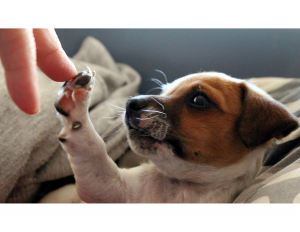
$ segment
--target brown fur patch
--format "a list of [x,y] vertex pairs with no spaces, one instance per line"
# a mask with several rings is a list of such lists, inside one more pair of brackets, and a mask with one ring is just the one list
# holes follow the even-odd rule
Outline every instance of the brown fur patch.
[[[248,154],[253,147],[246,146],[241,135],[241,129],[237,126],[242,125],[240,118],[242,114],[257,115],[258,111],[253,111],[251,108],[245,109],[243,100],[244,98],[245,89],[241,88],[241,83],[234,82],[230,80],[218,77],[210,77],[200,74],[184,81],[166,96],[158,96],[157,99],[164,105],[168,118],[171,122],[172,126],[169,136],[180,141],[180,150],[176,148],[184,154],[177,154],[182,158],[190,162],[219,167],[224,167],[239,161]],[[203,110],[198,110],[189,106],[186,102],[186,96],[199,90],[199,85],[202,91],[214,102],[214,106]],[[259,126],[263,127],[263,122],[258,122]],[[262,102],[260,107],[264,108],[264,103]],[[290,113],[284,113],[285,116]]]
[[241,86],[244,92],[244,106],[239,125],[239,130],[242,140],[247,147],[255,147],[266,142],[272,138],[280,139],[286,136],[298,127],[298,123],[297,118],[286,110],[285,106],[275,100],[266,98],[261,96],[252,90],[248,88],[244,83]]

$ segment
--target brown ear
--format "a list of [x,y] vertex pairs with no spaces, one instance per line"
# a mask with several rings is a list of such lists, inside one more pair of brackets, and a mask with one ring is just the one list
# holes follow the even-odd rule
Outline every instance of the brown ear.
[[245,145],[250,148],[253,148],[262,144],[268,141],[273,138],[281,139],[286,136],[299,127],[298,121],[296,117],[288,111],[286,107],[273,99],[268,98],[257,93],[253,90],[248,87],[244,82],[241,85],[243,96],[243,108],[239,123],[239,132],[242,140]]

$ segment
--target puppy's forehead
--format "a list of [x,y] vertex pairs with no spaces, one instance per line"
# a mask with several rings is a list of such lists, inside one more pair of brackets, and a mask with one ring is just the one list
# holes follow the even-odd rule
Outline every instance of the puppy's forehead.
[[215,105],[218,108],[222,111],[235,115],[237,115],[240,113],[242,104],[242,90],[239,85],[246,82],[245,81],[227,76],[226,74],[214,72],[204,72],[206,73],[201,73],[189,75],[179,79],[170,84],[165,86],[161,95],[171,97],[178,104],[182,104],[185,97],[192,93],[196,92],[200,90],[206,94]]
[[225,74],[216,72],[202,72],[204,73],[200,73],[188,75],[184,77],[180,78],[169,84],[164,86],[163,91],[161,95],[164,96],[170,95],[176,92],[176,94],[179,93],[185,94],[186,91],[191,91],[192,88],[197,86],[198,84],[201,88],[203,87],[204,88],[210,86],[216,90],[223,90],[227,88],[232,88],[229,86],[235,86],[244,81],[234,78],[233,78]]

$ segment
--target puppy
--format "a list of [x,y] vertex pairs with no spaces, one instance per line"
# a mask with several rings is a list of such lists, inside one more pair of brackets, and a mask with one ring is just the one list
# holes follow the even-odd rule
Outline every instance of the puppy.
[[89,118],[88,109],[95,79],[95,73],[89,70],[80,73],[72,80],[64,84],[55,105],[63,125],[59,138],[61,145],[67,153],[76,181],[76,187],[78,195],[83,202],[107,202],[130,203],[146,202],[150,203],[232,203],[239,193],[249,185],[256,176],[262,164],[262,158],[267,148],[271,146],[274,139],[282,139],[299,126],[297,118],[290,113],[285,106],[273,99],[263,91],[255,86],[243,80],[232,78],[224,74],[215,72],[204,72],[186,76],[176,80],[172,83],[164,85],[161,95],[149,95],[133,97],[127,101],[126,110],[123,116],[123,120],[128,132],[128,141],[132,150],[139,155],[148,158],[149,162],[137,167],[129,169],[120,169],[108,156],[105,148],[105,144],[94,128]]

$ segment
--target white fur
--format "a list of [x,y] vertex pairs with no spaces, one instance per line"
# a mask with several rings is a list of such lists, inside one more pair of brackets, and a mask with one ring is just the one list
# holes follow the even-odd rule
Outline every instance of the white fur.
[[[201,76],[206,77],[217,77],[224,80],[228,80],[235,83],[246,83],[249,88],[253,90],[257,93],[263,96],[267,97],[272,98],[270,95],[263,90],[252,83],[251,82],[235,78],[233,78],[223,73],[215,72],[203,72],[202,71]],[[161,94],[162,96],[167,95],[171,92],[184,81],[190,79],[199,75],[199,73],[195,73],[197,74],[191,74],[178,79],[169,84],[165,85],[163,85],[163,90]]]
[[122,169],[120,172],[128,186],[127,195],[129,196],[125,201],[130,202],[187,203],[217,203],[232,202],[238,194],[247,186],[251,183],[261,166],[261,160],[265,150],[264,148],[258,148],[250,154],[240,163],[223,168],[217,168],[193,164],[177,157],[171,152],[167,150],[157,158],[151,157],[152,162],[132,169]]

